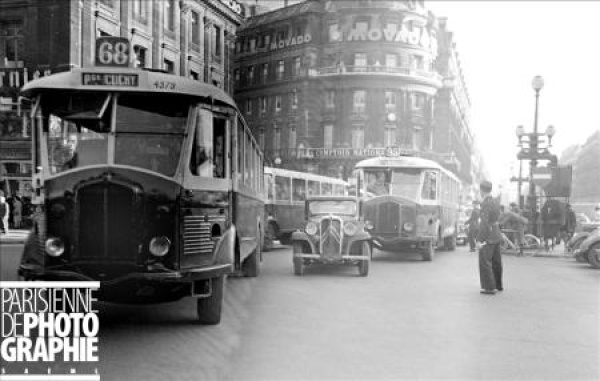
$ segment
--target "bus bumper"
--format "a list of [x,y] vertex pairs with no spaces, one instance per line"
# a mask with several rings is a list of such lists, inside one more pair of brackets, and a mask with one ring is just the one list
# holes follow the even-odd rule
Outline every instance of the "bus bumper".
[[17,274],[27,280],[60,281],[100,281],[102,287],[107,286],[111,286],[134,280],[138,280],[162,283],[187,283],[205,279],[214,278],[232,273],[233,268],[231,264],[221,264],[199,268],[181,271],[177,271],[165,269],[150,269],[144,272],[133,272],[108,280],[95,279],[87,275],[76,272],[71,270],[47,269],[42,266],[29,264],[21,264]]

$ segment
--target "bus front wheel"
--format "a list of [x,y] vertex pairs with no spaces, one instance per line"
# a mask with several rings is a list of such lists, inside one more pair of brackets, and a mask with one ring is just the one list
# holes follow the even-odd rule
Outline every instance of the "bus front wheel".
[[260,270],[260,262],[262,247],[261,243],[257,244],[254,252],[243,261],[242,266],[242,273],[244,277],[258,277]]
[[450,251],[454,251],[456,248],[456,235],[451,235],[453,236],[445,237],[444,240],[444,245],[446,250]]
[[197,305],[198,323],[205,325],[215,325],[220,323],[222,311],[222,306],[224,290],[224,276],[220,276],[211,279],[211,296],[197,299]]

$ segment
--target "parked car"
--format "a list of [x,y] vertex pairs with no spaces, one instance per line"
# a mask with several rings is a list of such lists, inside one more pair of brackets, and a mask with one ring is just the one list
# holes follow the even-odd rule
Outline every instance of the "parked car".
[[592,232],[587,234],[583,240],[580,240],[580,243],[578,247],[574,249],[574,254],[578,261],[586,261],[593,267],[600,270],[600,228],[598,228]]
[[338,265],[353,265],[358,267],[359,276],[368,276],[371,260],[371,235],[364,229],[370,227],[360,216],[360,203],[357,198],[342,196],[322,196],[309,198],[305,202],[305,222],[303,231],[292,232],[291,240],[293,245],[293,263],[295,275],[303,275],[305,266],[316,263]]
[[600,222],[589,222],[582,225],[580,231],[575,233],[567,243],[566,246],[567,251],[573,253],[578,262],[587,262],[588,260],[587,256],[588,252],[586,251],[581,251],[580,247],[586,239],[600,230]]

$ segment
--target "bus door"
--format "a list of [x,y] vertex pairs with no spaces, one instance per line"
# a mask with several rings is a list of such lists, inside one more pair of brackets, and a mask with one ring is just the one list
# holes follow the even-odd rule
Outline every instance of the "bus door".
[[212,263],[214,251],[219,245],[224,250],[222,241],[227,233],[231,218],[230,181],[230,142],[231,118],[226,114],[202,107],[198,107],[195,111],[189,131],[186,147],[190,155],[184,155],[186,162],[184,173],[183,190],[181,198],[181,233],[182,241],[180,263],[181,268],[189,268]]

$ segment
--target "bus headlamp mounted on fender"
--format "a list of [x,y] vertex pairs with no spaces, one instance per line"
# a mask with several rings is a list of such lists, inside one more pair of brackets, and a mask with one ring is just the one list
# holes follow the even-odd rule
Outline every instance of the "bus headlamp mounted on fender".
[[65,247],[64,243],[62,239],[57,237],[51,237],[46,240],[45,246],[45,250],[48,255],[52,257],[57,257],[61,256],[64,252],[65,251]]
[[165,256],[169,250],[171,245],[171,241],[167,237],[163,236],[158,236],[160,237],[155,237],[150,241],[149,248],[150,253],[155,256],[160,257]]

